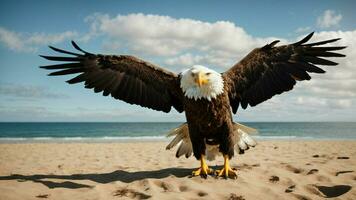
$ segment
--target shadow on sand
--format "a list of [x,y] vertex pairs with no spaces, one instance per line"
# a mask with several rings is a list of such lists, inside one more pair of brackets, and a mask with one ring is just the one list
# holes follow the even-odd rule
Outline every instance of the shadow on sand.
[[[104,184],[112,182],[119,181],[127,183],[144,179],[150,178],[157,179],[161,179],[170,176],[174,176],[180,178],[189,176],[193,169],[194,168],[167,168],[165,169],[156,170],[150,171],[144,171],[130,172],[122,170],[118,170],[108,173],[104,173],[98,174],[94,173],[90,174],[82,174],[60,175],[51,174],[47,175],[40,174],[32,175],[27,175],[13,174],[9,176],[0,176],[0,180],[16,180],[20,182],[28,181],[32,181],[37,183],[41,183],[49,188],[66,188],[70,189],[87,188],[92,188],[93,186],[89,185],[76,183],[71,181],[84,180],[89,180],[98,183]],[[55,181],[45,180],[47,179],[58,179]],[[59,182],[62,180],[63,182]]]

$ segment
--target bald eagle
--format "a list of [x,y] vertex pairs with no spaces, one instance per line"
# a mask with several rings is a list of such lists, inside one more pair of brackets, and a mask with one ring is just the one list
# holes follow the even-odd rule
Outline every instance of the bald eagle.
[[[333,52],[346,48],[342,46],[320,46],[340,40],[340,38],[311,43],[307,43],[313,35],[313,32],[298,42],[289,45],[275,46],[279,41],[277,40],[260,48],[256,48],[239,62],[222,74],[203,66],[195,65],[189,69],[177,74],[130,55],[108,55],[94,54],[84,51],[72,40],[72,46],[81,53],[75,53],[49,46],[52,50],[65,54],[71,55],[71,57],[41,56],[46,59],[53,61],[61,61],[66,63],[44,66],[40,68],[57,71],[50,73],[49,76],[53,76],[73,74],[80,74],[66,82],[70,84],[85,82],[85,88],[94,89],[95,94],[101,92],[105,96],[110,95],[116,99],[122,100],[128,103],[168,113],[172,107],[179,112],[185,112],[187,123],[171,134],[178,136],[167,148],[174,146],[178,141],[183,140],[182,146],[178,149],[177,155],[185,154],[189,156],[192,152],[196,159],[201,160],[201,166],[192,175],[205,177],[214,171],[206,163],[205,158],[208,153],[211,158],[211,152],[220,152],[224,158],[224,165],[221,170],[217,170],[216,175],[224,177],[236,177],[236,172],[229,166],[229,161],[234,155],[234,149],[241,151],[256,144],[247,134],[243,126],[233,122],[232,113],[235,115],[240,105],[245,110],[248,106],[255,106],[269,99],[275,95],[291,90],[297,81],[310,80],[309,73],[324,73],[325,71],[315,65],[337,65],[337,63],[320,57],[344,57],[345,55]],[[183,151],[179,152],[182,147]]]

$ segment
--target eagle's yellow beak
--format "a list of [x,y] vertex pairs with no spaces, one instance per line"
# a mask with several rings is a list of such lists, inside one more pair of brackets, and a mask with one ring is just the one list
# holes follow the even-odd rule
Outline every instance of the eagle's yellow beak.
[[195,80],[196,84],[200,87],[205,84],[208,83],[208,80],[205,74],[206,73],[199,72],[196,77]]

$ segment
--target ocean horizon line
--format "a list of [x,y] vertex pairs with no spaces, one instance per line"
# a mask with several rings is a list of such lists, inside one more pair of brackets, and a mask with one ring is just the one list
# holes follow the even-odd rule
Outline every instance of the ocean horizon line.
[[[90,121],[0,121],[0,123],[187,123],[184,121],[137,121]],[[356,123],[356,121],[235,121],[233,122],[240,123]]]

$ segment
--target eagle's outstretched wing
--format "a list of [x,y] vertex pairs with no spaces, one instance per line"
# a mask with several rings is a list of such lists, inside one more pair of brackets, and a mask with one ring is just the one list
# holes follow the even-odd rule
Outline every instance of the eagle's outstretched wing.
[[72,57],[40,56],[46,59],[53,61],[63,61],[67,63],[44,66],[40,68],[51,70],[58,70],[49,74],[51,76],[74,74],[80,74],[66,82],[70,84],[85,82],[85,88],[94,88],[95,93],[102,92],[104,96],[110,95],[116,99],[119,99],[131,104],[135,104],[156,110],[166,112],[170,112],[172,105],[178,112],[183,112],[183,108],[181,99],[182,95],[179,86],[179,80],[178,75],[132,56],[126,55],[104,55],[88,53],[79,48],[77,44],[72,41],[72,45],[83,54],[73,53],[50,46],[52,50],[62,53],[72,55]]
[[230,104],[235,114],[240,104],[244,109],[249,105],[254,106],[270,98],[275,95],[291,90],[297,81],[310,80],[311,78],[308,73],[324,73],[325,71],[314,65],[337,65],[337,63],[319,57],[342,57],[346,56],[332,51],[344,49],[344,46],[334,46],[320,47],[320,45],[336,42],[340,38],[306,44],[307,41],[312,37],[313,32],[297,43],[275,47],[278,40],[264,46],[264,47],[255,49],[239,62],[230,69],[222,74],[228,85]]

